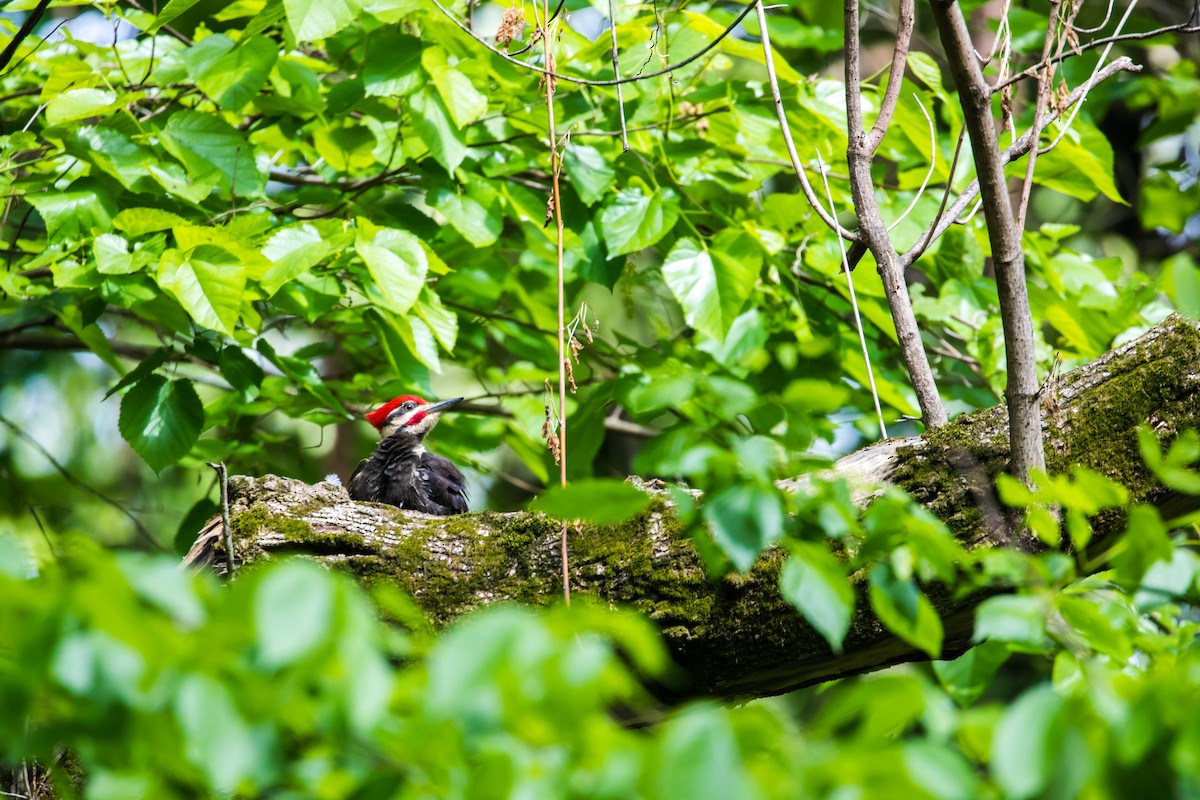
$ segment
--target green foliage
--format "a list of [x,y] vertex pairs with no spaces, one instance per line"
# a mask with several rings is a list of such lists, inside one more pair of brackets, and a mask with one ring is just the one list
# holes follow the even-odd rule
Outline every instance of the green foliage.
[[586,520],[597,524],[611,524],[630,518],[645,509],[650,501],[649,495],[627,483],[602,479],[585,479],[570,483],[566,486],[553,487],[540,494],[530,505],[531,510],[542,512],[569,522],[578,519]]
[[[549,146],[560,148],[567,316],[586,303],[568,408],[570,488],[545,492],[534,506],[562,518],[608,523],[639,513],[646,498],[608,476],[638,473],[685,481],[703,496],[674,492],[680,516],[713,574],[749,569],[769,546],[786,552],[778,589],[834,651],[847,650],[872,618],[933,659],[944,654],[943,614],[982,589],[970,650],[956,659],[843,682],[803,696],[730,708],[689,704],[647,730],[620,726],[612,709],[652,715],[638,678],[671,679],[660,642],[644,620],[584,605],[538,615],[512,606],[480,612],[435,639],[404,598],[375,598],[405,628],[381,628],[368,598],[337,575],[292,562],[248,574],[226,590],[154,558],[101,556],[67,532],[127,545],[128,520],[75,489],[5,428],[1,442],[0,576],[0,760],[52,762],[68,746],[87,775],[86,797],[677,796],[1013,797],[1200,793],[1194,694],[1195,513],[1167,519],[1111,480],[1081,467],[1025,485],[1000,477],[999,499],[1017,508],[1042,555],[1006,547],[969,553],[938,520],[896,491],[881,491],[861,514],[845,484],[817,479],[789,494],[775,482],[822,466],[875,429],[838,246],[798,191],[766,91],[762,49],[736,35],[687,68],[625,88],[629,154],[619,146],[616,90],[558,81],[555,104],[559,141],[550,143],[538,76],[484,50],[431,4],[409,0],[169,1],[153,13],[103,2],[91,10],[139,30],[131,40],[24,42],[1,76],[0,181],[8,198],[0,279],[0,405],[66,456],[61,467],[149,517],[159,542],[185,551],[215,492],[195,471],[218,459],[237,470],[323,476],[325,455],[368,449],[366,438],[331,444],[359,409],[399,393],[488,395],[496,414],[448,418],[437,431],[438,451],[515,483],[552,484],[553,465],[536,432],[545,419],[544,380],[557,372],[555,244],[547,219]],[[1195,63],[1185,57],[1135,81],[1097,86],[1056,149],[1040,155],[1024,244],[1041,373],[1072,367],[1137,334],[1175,307],[1198,313],[1200,278],[1184,247],[1200,203],[1187,136],[1200,110]],[[953,227],[914,264],[913,302],[943,397],[955,413],[998,401],[1007,369],[986,233],[978,214]],[[939,214],[941,183],[960,191],[972,180],[969,151],[949,170],[962,114],[933,54],[912,52],[901,101],[873,168],[879,207],[904,251]],[[853,204],[838,163],[847,146],[842,84],[820,74],[841,46],[836,7],[801,2],[770,18],[785,106],[811,176],[820,153],[839,213]],[[617,12],[622,75],[676,63],[719,36],[731,12],[706,4]],[[879,274],[867,264],[853,278],[883,409],[892,433],[913,433],[915,407]],[[1200,495],[1198,437],[1183,432],[1164,450],[1148,431],[1140,442],[1149,469],[1173,491]],[[564,25],[555,41],[561,71],[595,78],[611,74],[610,45]],[[1014,58],[1035,58],[1047,27],[1039,12],[1011,8]],[[1096,553],[1091,519],[1124,513],[1126,533]],[[1096,62],[1091,50],[1062,67],[1073,86]],[[891,77],[864,81],[865,106],[873,114]],[[1139,132],[1136,146],[1104,136],[1121,127]],[[1033,111],[1018,101],[1013,126],[1026,130]],[[1113,164],[1140,163],[1143,172],[1124,182]],[[609,421],[653,437],[632,445]],[[517,507],[494,483],[488,502]],[[526,26],[511,51],[534,44]]]

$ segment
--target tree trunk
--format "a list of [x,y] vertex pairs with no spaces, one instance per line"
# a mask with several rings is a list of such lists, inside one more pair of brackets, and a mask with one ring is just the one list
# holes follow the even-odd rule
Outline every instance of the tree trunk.
[[[749,572],[711,581],[663,495],[633,480],[656,495],[647,512],[616,526],[585,526],[571,536],[571,580],[574,591],[595,601],[633,606],[658,623],[686,677],[668,693],[739,698],[769,695],[926,656],[887,632],[861,601],[842,654],[837,656],[776,590],[782,551],[767,552]],[[452,517],[431,517],[386,506],[350,501],[343,488],[324,483],[312,486],[272,475],[229,479],[237,566],[286,553],[305,554],[349,572],[366,585],[389,582],[409,591],[434,622],[441,625],[480,605],[508,599],[543,606],[561,597],[557,522],[532,513],[474,513]],[[1174,316],[1139,338],[1043,387],[1041,394],[1049,470],[1059,473],[1078,463],[1128,486],[1133,500],[1181,510],[1186,502],[1159,485],[1141,464],[1136,429],[1146,423],[1165,439],[1200,423],[1200,325]],[[835,468],[861,488],[865,503],[871,486],[885,481],[902,488],[940,517],[968,549],[1013,545],[991,491],[991,479],[1007,465],[1008,420],[1003,405],[962,416],[926,436],[880,442],[843,459]],[[954,600],[931,589],[945,628],[944,657],[953,657],[970,647],[976,598]],[[219,517],[204,527],[186,562],[227,571]],[[1096,518],[1093,548],[1106,548],[1124,527],[1117,514]],[[803,478],[782,482],[786,489],[803,490]],[[1022,540],[1022,547],[1038,548],[1036,541]]]

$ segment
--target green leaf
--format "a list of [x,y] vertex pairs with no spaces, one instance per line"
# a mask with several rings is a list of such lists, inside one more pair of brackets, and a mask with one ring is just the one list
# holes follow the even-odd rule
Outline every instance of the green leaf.
[[234,346],[226,346],[221,351],[218,362],[222,375],[229,383],[237,391],[247,400],[253,399],[257,394],[264,378],[263,369],[247,357],[240,347]]
[[387,228],[378,228],[365,219],[359,219],[359,230],[355,243],[355,250],[366,265],[389,310],[399,314],[406,314],[416,301],[423,287],[428,268],[428,261],[419,239],[406,231]]
[[592,478],[571,482],[566,487],[556,486],[548,488],[529,504],[529,508],[556,518],[568,521],[580,519],[599,525],[613,524],[635,516],[647,507],[651,499],[649,495],[627,483],[613,479]]
[[185,673],[172,699],[187,759],[205,774],[216,791],[223,795],[233,794],[243,780],[252,776],[261,766],[265,757],[262,738],[257,736],[239,712],[227,687],[209,675],[201,673]]
[[430,330],[441,346],[447,352],[453,352],[458,332],[458,319],[454,313],[445,308],[440,298],[430,288],[425,287],[422,291],[419,299],[414,308],[420,318],[429,326]]
[[1161,279],[1163,287],[1178,309],[1183,313],[1193,318],[1200,318],[1200,271],[1194,259],[1185,253],[1179,253],[1164,261]]
[[289,26],[298,41],[309,41],[327,38],[335,34],[354,20],[362,9],[362,4],[357,0],[283,0]]
[[[1075,117],[1070,131],[1054,149],[1038,157],[1034,178],[1036,183],[1085,201],[1090,201],[1100,192],[1117,204],[1128,205],[1117,190],[1113,177],[1113,151],[1106,137],[1090,123],[1080,117]],[[1044,134],[1048,137],[1056,137],[1063,122],[1050,125]],[[1026,165],[1023,160],[1016,163],[1023,174]]]
[[750,484],[726,488],[704,502],[703,513],[717,543],[740,572],[748,570],[762,551],[776,541],[783,532],[784,514],[781,496],[776,488]]
[[488,247],[496,242],[502,230],[502,217],[493,213],[476,199],[468,194],[444,188],[439,188],[428,195],[427,202],[441,214],[468,242],[477,247]]
[[824,637],[835,653],[841,653],[843,641],[849,629],[855,606],[855,593],[848,580],[844,568],[824,546],[801,543],[793,544],[791,555],[781,570],[779,581],[781,595],[800,611],[814,628]]
[[910,778],[938,800],[973,800],[981,796],[981,779],[975,772],[973,766],[956,748],[931,741],[908,741],[903,744],[903,763]]
[[214,245],[201,245],[185,257],[173,249],[166,251],[160,260],[157,283],[174,296],[197,324],[232,336],[239,316],[246,279],[244,266],[236,256]]
[[420,68],[423,41],[415,37],[390,31],[379,31],[372,34],[367,41],[368,53],[363,68],[363,83],[366,96],[407,96],[416,90],[423,80]]
[[184,51],[184,62],[197,87],[226,111],[237,112],[249,103],[264,85],[278,56],[278,47],[272,40],[260,36],[240,39],[237,43],[224,34],[213,34]]
[[362,125],[336,123],[319,129],[314,133],[313,142],[318,154],[336,170],[343,172],[367,168],[376,162],[374,151],[376,144],[376,137],[369,128]]
[[105,400],[117,392],[144,379],[156,371],[161,365],[165,363],[171,352],[168,348],[160,347],[143,360],[103,396]]
[[935,60],[925,52],[913,51],[908,54],[907,67],[915,76],[931,90],[940,95],[944,93],[942,77],[939,66]]
[[308,271],[328,257],[334,250],[333,242],[312,224],[304,223],[299,225],[286,227],[273,234],[262,250],[262,254],[273,263],[259,283],[269,298],[283,286]]
[[130,253],[129,242],[119,235],[107,233],[97,236],[93,243],[93,251],[97,265],[97,270],[102,274],[129,274],[139,271],[151,261],[152,256],[149,252],[141,251]]
[[367,308],[364,313],[364,320],[387,358],[395,379],[402,381],[406,385],[427,394],[432,393],[429,381],[429,370],[413,353],[414,346],[410,346],[401,330],[404,324],[403,319],[382,312],[374,308]]
[[665,259],[662,269],[664,279],[682,308],[688,323],[715,341],[723,342],[754,287],[761,265],[761,251],[750,236],[738,232],[725,232],[717,237],[710,252],[692,239],[680,239]]
[[262,354],[285,375],[337,413],[348,419],[353,418],[328,388],[316,368],[310,361],[292,356],[279,355],[265,338],[260,338],[256,344],[256,349]]
[[961,706],[968,706],[975,702],[988,688],[1000,666],[1008,660],[1013,651],[1002,642],[983,642],[973,647],[961,656],[951,661],[936,661],[932,662],[933,670],[944,690]]
[[688,706],[664,724],[658,765],[653,774],[658,797],[694,800],[725,800],[755,796],[746,773],[746,762],[738,744],[727,710],[713,705],[697,704]]
[[610,257],[632,253],[650,246],[662,239],[674,226],[679,216],[679,199],[671,189],[660,189],[647,196],[641,188],[624,189],[600,212],[599,221],[603,239]]
[[134,239],[149,233],[167,230],[187,224],[186,220],[176,214],[158,209],[152,208],[135,207],[125,209],[118,213],[112,222],[113,227],[124,232]]
[[572,141],[565,150],[565,174],[570,184],[574,186],[583,202],[590,206],[605,195],[614,184],[616,173],[611,162],[598,150],[592,146],[580,144]]
[[1109,555],[1110,562],[1114,567],[1116,578],[1125,586],[1138,586],[1152,566],[1160,562],[1170,562],[1174,552],[1170,537],[1157,509],[1152,506],[1137,504],[1130,509],[1125,533]]
[[[1062,731],[1062,716],[1065,710],[1063,700],[1051,688],[1042,686],[1027,691],[1007,711],[996,728],[992,744],[991,774],[1005,796],[1020,800],[1039,795],[1048,787],[1063,756]],[[1075,793],[1064,791],[1060,796],[1069,797]]]
[[205,415],[204,408],[190,380],[168,380],[160,375],[150,375],[132,387],[122,400],[119,418],[119,429],[122,436],[146,463],[157,472],[175,463],[186,454],[197,440],[204,425]]
[[467,148],[460,129],[454,122],[440,95],[426,88],[412,94],[409,100],[412,116],[412,123],[418,134],[435,159],[449,172],[453,173],[466,157]]
[[200,0],[169,0],[163,8],[154,19],[154,22],[147,32],[154,33],[161,29],[164,25],[168,24],[175,19],[195,6]]
[[327,641],[333,627],[336,602],[334,579],[319,566],[295,559],[268,572],[256,589],[254,597],[254,620],[259,659],[269,668],[280,668],[303,659]]
[[870,576],[869,596],[872,608],[887,628],[910,644],[936,659],[941,653],[943,630],[940,618],[927,598],[912,579],[901,580],[888,563],[879,563],[872,570]]
[[186,178],[202,182],[213,178],[221,191],[228,194],[232,191],[241,199],[263,197],[266,178],[254,159],[254,150],[240,132],[218,117],[189,110],[174,113],[160,133],[160,139],[164,147],[185,166],[188,172]]
[[[457,69],[449,66],[438,65],[429,71],[434,84],[456,126],[461,129],[475,121],[487,111],[488,99],[477,90],[469,78]],[[432,51],[426,50],[426,55]]]
[[117,96],[114,91],[95,88],[75,88],[54,96],[47,105],[45,112],[47,121],[55,125],[101,115],[115,108],[118,104]]
[[39,212],[45,222],[49,239],[53,243],[64,241],[75,242],[92,237],[93,231],[104,232],[108,230],[117,211],[116,205],[108,192],[85,181],[75,183],[69,191],[53,192],[26,195],[25,199]]
[[1023,595],[1002,595],[987,599],[977,608],[973,641],[980,642],[992,640],[1009,643],[1034,652],[1044,649],[1046,642],[1045,626],[1046,622],[1046,604],[1038,597]]

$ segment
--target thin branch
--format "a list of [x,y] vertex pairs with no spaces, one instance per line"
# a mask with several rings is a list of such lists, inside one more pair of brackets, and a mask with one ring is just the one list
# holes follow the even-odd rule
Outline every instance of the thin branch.
[[901,0],[899,10],[896,39],[887,87],[875,122],[867,137],[868,152],[874,154],[883,140],[890,125],[899,97],[907,62],[907,56],[911,40],[915,19],[914,0]]
[[[616,27],[617,23],[614,0],[608,0],[612,54],[612,61],[615,79],[620,79],[620,69]],[[629,146],[627,134],[622,84],[618,83],[616,86],[617,100],[622,147],[622,152],[629,152]]]
[[[1048,16],[1045,39],[1040,61],[1047,65],[1039,72],[1033,120],[1030,132],[1035,141],[1040,139],[1042,128],[1042,118],[1048,102],[1048,96],[1053,73],[1048,61],[1055,38],[1054,34],[1060,6],[1060,0],[1049,0],[1050,9]],[[1031,151],[1027,163],[1016,219],[1016,229],[1019,237],[1024,230],[1026,215],[1031,195],[1038,148],[1034,147]]]
[[[904,267],[909,266],[924,253],[930,243],[940,237],[972,203],[979,192],[979,181],[975,178],[952,202],[946,214],[937,218],[920,242],[902,256],[901,262]],[[1140,72],[1142,68],[1127,57],[1121,57],[1112,62],[1072,91],[1064,102],[1061,109],[1057,109],[1048,115],[1043,128],[1051,124],[1089,92],[1093,87],[1121,71]],[[1033,137],[1027,132],[999,154],[1001,164],[1006,165],[1028,153],[1033,144]]]
[[0,70],[5,69],[12,60],[21,44],[26,40],[40,22],[42,17],[50,4],[50,0],[39,0],[36,6],[29,13],[21,26],[5,48],[0,54]]
[[224,462],[208,462],[208,466],[215,470],[219,481],[223,539],[227,555],[227,575],[232,580],[235,570],[235,558],[232,528],[230,520],[229,503],[228,475],[226,466]]
[[1086,34],[1096,33],[1103,29],[1107,25],[1112,13],[1114,3],[1113,0],[1109,0],[1105,16],[1100,24],[1092,28],[1076,27],[1073,22],[1069,23],[1070,29],[1077,33],[1088,33]]
[[437,0],[432,0],[433,4],[452,22],[461,30],[495,54],[515,65],[552,78],[581,85],[594,86],[614,86],[646,80],[671,73],[688,65],[701,58],[714,48],[726,37],[731,34],[754,7],[756,0],[747,4],[733,22],[728,26],[711,42],[699,51],[681,61],[654,72],[609,80],[596,80],[562,74],[515,58],[505,52],[500,50],[476,34]]
[[[1095,48],[1119,42],[1134,41],[1154,38],[1171,33],[1200,33],[1200,14],[1194,9],[1191,15],[1184,22],[1147,31],[1116,35],[1090,41],[1075,48],[1070,52],[1050,58],[1050,63],[1058,63],[1074,56]],[[998,83],[991,88],[993,93],[1022,80],[1035,76],[1046,65],[1039,63]]]
[[59,474],[70,483],[116,509],[132,522],[139,536],[156,549],[165,552],[166,548],[155,539],[148,529],[124,506],[78,478],[55,458],[42,444],[5,416],[0,415],[0,422],[17,436],[36,449],[43,457],[47,459]]
[[[168,25],[162,25],[160,29],[190,48],[193,44],[193,40],[172,27]],[[125,0],[126,3],[137,10],[156,16],[158,14],[152,14],[136,0]]]
[[[901,215],[888,226],[888,233],[893,230],[909,215],[919,201],[926,189],[936,168],[938,144],[935,125],[918,94],[914,92],[913,95],[927,121],[930,135],[931,144],[930,163],[929,168],[920,186],[909,205]],[[945,195],[942,202],[945,203]]]
[[[549,139],[552,186],[550,198],[555,225],[557,289],[557,317],[558,389],[559,401],[558,434],[560,486],[567,486],[567,421],[566,404],[567,382],[567,356],[566,341],[564,230],[559,182],[562,164],[557,137],[554,101],[556,78],[551,75],[543,75]],[[568,541],[568,522],[564,519],[561,526],[560,539],[563,595],[566,603],[570,605],[570,583]],[[545,61],[548,67],[554,67],[552,44],[554,31],[550,19],[549,0],[543,0],[545,24],[541,28]]]
[[[1070,130],[1075,119],[1086,100],[1086,95],[1072,108],[1072,112],[1053,141],[1045,148],[1038,151],[1031,151],[1030,156],[1032,162],[1035,157],[1035,152],[1046,153],[1056,147]],[[1128,20],[1137,5],[1138,0],[1131,0],[1130,4],[1116,27],[1117,35]],[[1108,43],[1102,52],[1092,73],[1093,77],[1101,68],[1111,51],[1112,43]]]
[[[880,403],[879,394],[875,381],[853,283],[852,271],[848,262],[845,244],[844,240],[838,239],[844,271],[846,276],[849,295],[857,332],[863,356],[869,384],[880,429],[881,439],[887,439],[888,435]],[[822,177],[827,199],[830,205],[830,213],[836,215],[836,209],[820,156],[817,150],[818,165],[822,167]]]
[[932,9],[953,78],[956,84],[973,153],[994,264],[1005,345],[1007,373],[1006,397],[1008,412],[1011,470],[1015,477],[1028,484],[1032,471],[1046,468],[1038,393],[1033,323],[1025,277],[1025,262],[1008,192],[995,125],[990,106],[991,91],[974,56],[972,40],[960,7],[954,0],[933,0]]
[[827,226],[842,238],[851,241],[858,241],[857,235],[841,226],[835,217],[831,217],[814,193],[798,155],[787,120],[775,71],[773,52],[770,41],[765,11],[760,0],[756,0],[755,5],[760,29],[761,43],[763,48],[768,80],[785,144],[794,171],[800,183],[804,194],[809,204]]
[[909,377],[919,403],[926,428],[931,430],[948,422],[948,415],[941,401],[912,307],[904,272],[881,215],[875,195],[868,138],[863,129],[860,69],[858,0],[844,0],[845,82],[848,142],[847,156],[854,207],[859,221],[860,240],[869,247],[875,258]]
[[966,128],[962,127],[958,136],[950,165],[941,203],[933,221],[923,234],[921,239],[906,253],[901,257],[902,265],[906,268],[924,253],[932,240],[934,231],[941,221],[946,210],[949,197],[952,192],[954,180],[963,142],[966,134]]

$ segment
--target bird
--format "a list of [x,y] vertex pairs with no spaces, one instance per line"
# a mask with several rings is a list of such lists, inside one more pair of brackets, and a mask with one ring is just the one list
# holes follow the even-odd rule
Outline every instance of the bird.
[[468,507],[466,480],[462,473],[452,462],[425,449],[423,440],[444,412],[464,399],[460,397],[439,401],[428,401],[413,395],[403,395],[387,402],[366,415],[366,419],[381,433],[381,439],[374,453],[360,463],[351,476],[347,486],[351,499],[389,504],[401,508],[442,516],[464,513]]

